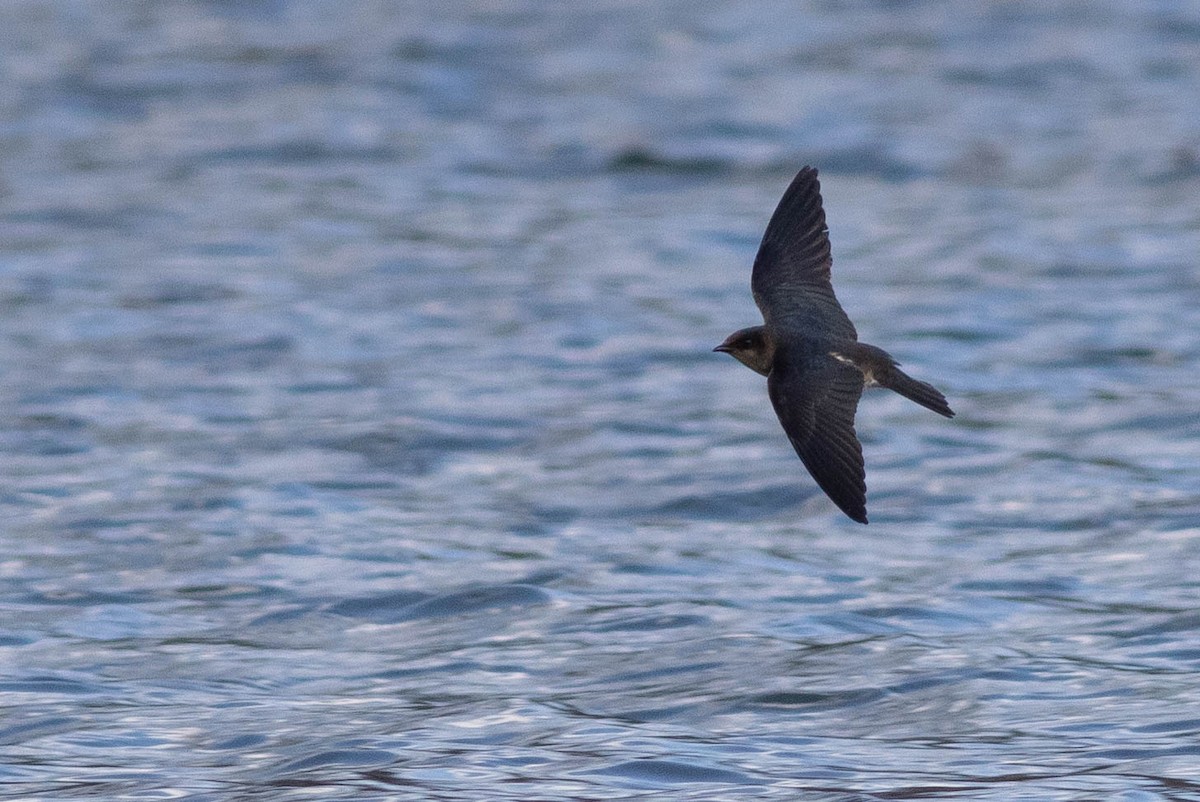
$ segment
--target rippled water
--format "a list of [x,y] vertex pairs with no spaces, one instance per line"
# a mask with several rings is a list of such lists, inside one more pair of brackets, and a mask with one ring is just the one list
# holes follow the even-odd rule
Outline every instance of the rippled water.
[[[0,796],[25,799],[1114,799],[1127,801],[1200,799],[1200,114],[1200,11],[1176,2],[968,3],[467,2],[28,2],[0,4],[0,403],[2,587]],[[806,476],[774,419],[761,378],[709,350],[731,330],[757,322],[747,283],[764,221],[796,168],[808,162],[822,169],[839,294],[863,335],[945,390],[960,417],[948,422],[892,394],[869,392],[860,408],[872,525],[847,522]]]

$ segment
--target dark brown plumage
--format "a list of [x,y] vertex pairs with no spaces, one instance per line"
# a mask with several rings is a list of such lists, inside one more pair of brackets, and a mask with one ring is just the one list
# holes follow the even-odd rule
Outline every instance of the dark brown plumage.
[[819,486],[844,513],[857,522],[867,523],[865,472],[862,451],[853,425],[862,387],[878,383],[945,417],[955,416],[940,391],[903,373],[894,359],[882,349],[858,342],[857,332],[835,296],[831,282],[831,252],[816,169],[806,166],[796,175],[770,219],[753,266],[751,288],[765,324],[736,331],[714,350],[729,354],[768,379],[768,393],[778,417],[795,450]]

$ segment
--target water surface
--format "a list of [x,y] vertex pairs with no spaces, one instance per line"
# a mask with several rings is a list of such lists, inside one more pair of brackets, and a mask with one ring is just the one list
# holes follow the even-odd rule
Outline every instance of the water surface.
[[[1200,798],[1200,380],[1200,15],[1180,3],[813,3],[445,2],[26,3],[0,7],[0,370],[1,796],[25,799],[1058,799],[1179,800]],[[805,162],[821,168],[840,296],[862,335],[944,390],[960,416],[949,422],[891,394],[868,392],[857,419],[868,463],[870,527],[846,521],[805,475],[777,425],[760,378],[710,349],[731,330],[757,322],[747,283],[757,239],[783,187]]]

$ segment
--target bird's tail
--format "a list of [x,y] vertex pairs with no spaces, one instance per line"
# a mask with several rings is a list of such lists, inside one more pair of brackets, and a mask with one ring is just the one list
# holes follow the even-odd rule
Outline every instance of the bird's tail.
[[944,395],[930,384],[914,379],[893,365],[889,370],[877,371],[874,375],[876,382],[882,386],[888,388],[928,409],[951,419],[955,414],[950,408]]

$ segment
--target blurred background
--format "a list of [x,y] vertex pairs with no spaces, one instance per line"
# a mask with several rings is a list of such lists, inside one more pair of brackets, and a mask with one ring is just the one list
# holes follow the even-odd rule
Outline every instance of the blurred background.
[[[0,797],[30,799],[976,799],[1192,800],[1200,796],[1200,584],[1200,7],[1170,0],[1062,2],[545,0],[93,2],[5,0],[0,22]],[[834,286],[862,336],[944,391],[960,416],[949,422],[889,393],[867,392],[857,418],[867,464],[869,528],[847,521],[808,478],[775,420],[761,378],[710,349],[732,330],[759,322],[748,281],[759,236],[784,187],[804,163],[820,168],[834,252]]]

